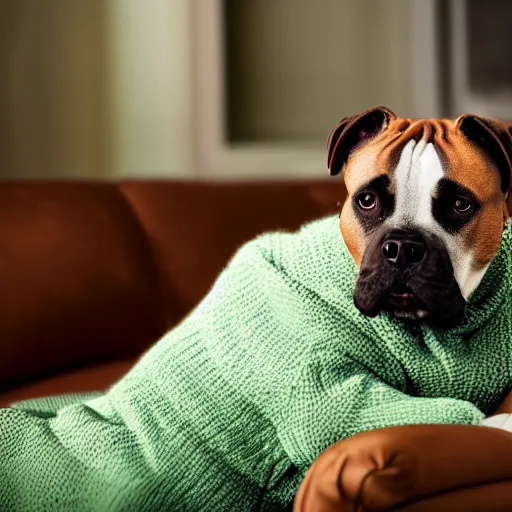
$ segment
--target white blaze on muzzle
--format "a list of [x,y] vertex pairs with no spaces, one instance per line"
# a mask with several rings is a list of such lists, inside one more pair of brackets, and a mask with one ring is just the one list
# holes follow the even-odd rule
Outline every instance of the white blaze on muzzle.
[[441,162],[433,144],[422,139],[418,142],[411,140],[405,145],[394,173],[396,191],[394,212],[385,223],[391,229],[414,228],[434,234],[440,238],[447,248],[454,271],[454,275],[463,296],[467,300],[478,285],[483,277],[487,268],[474,270],[472,251],[465,247],[460,235],[448,233],[435,219],[433,215],[433,195],[438,183],[445,175]]

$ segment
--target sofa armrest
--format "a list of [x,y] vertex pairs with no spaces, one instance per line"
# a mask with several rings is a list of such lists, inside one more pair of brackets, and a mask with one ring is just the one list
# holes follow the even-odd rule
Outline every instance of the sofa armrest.
[[382,429],[360,434],[331,446],[316,460],[308,472],[297,494],[294,505],[294,512],[377,511],[399,510],[405,512],[417,512],[436,510],[493,511],[512,510],[512,433],[489,427],[453,425],[415,425]]

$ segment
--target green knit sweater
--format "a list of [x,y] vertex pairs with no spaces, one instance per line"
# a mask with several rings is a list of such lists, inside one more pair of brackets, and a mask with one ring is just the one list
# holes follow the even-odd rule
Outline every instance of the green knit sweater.
[[511,385],[511,229],[507,227],[499,254],[468,305],[466,323],[450,331],[437,331],[426,325],[412,330],[382,314],[371,320],[361,315],[352,304],[357,271],[339,232],[338,217],[331,217],[304,226],[299,232],[264,234],[240,249],[201,304],[185,320],[150,349],[132,371],[105,394],[94,397],[70,396],[22,403],[12,409],[0,409],[0,511],[223,511],[282,510],[288,508],[309,464],[330,444],[359,432],[392,425],[422,423],[479,423],[500,401]]

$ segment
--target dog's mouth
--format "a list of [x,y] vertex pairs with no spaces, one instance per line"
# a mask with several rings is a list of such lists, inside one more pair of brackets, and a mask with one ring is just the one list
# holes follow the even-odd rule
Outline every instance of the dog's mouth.
[[402,283],[398,283],[383,299],[383,309],[387,310],[396,317],[408,320],[419,320],[428,318],[430,314],[427,307],[413,291],[410,287]]
[[[463,321],[465,314],[465,302],[455,278],[447,249],[441,241],[432,236],[421,235],[425,248],[423,258],[419,262],[407,260],[407,252],[404,256],[405,260],[400,261],[386,250],[386,237],[376,235],[371,241],[364,254],[357,278],[354,299],[355,305],[365,316],[374,317],[382,311],[401,320],[416,321],[426,321],[435,327],[447,329],[455,326]],[[404,241],[412,245],[417,240],[408,233],[408,238],[395,236],[393,240],[396,246]]]
[[450,328],[459,324],[464,319],[465,302],[454,279],[440,281],[435,284],[432,275],[426,278],[418,274],[411,276],[409,280],[395,279],[389,274],[372,273],[371,274],[379,276],[374,279],[372,277],[359,279],[356,287],[354,299],[356,307],[365,315],[371,317],[375,316],[381,311],[386,312],[397,319],[416,322],[424,320],[439,328]]

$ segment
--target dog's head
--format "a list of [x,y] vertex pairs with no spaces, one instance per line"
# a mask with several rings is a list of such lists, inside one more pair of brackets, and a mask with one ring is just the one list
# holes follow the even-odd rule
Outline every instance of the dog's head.
[[388,109],[381,107],[342,120],[333,130],[328,140],[328,166],[332,176],[343,170],[348,195],[340,216],[340,224],[343,238],[359,269],[355,293],[355,304],[362,313],[372,317],[383,310],[405,319],[427,319],[438,327],[453,327],[463,320],[466,301],[479,284],[499,248],[504,225],[509,216],[508,200],[511,183],[512,139],[509,125],[493,119],[472,115],[464,115],[455,120],[441,119],[412,119],[398,118]]

